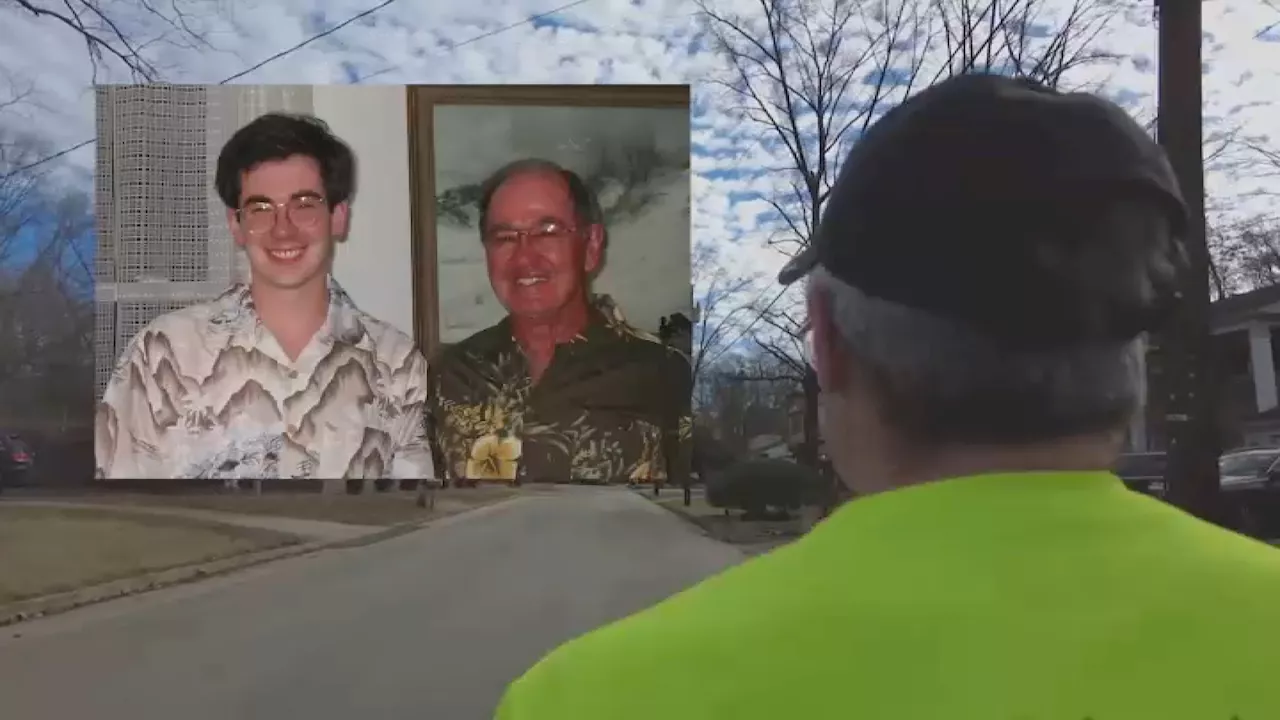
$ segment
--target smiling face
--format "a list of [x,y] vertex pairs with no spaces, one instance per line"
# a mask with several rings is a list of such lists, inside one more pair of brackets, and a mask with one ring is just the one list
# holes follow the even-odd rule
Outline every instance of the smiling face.
[[247,252],[253,284],[263,284],[282,289],[294,289],[318,282],[323,283],[331,265],[335,237],[346,233],[348,208],[345,202],[331,209],[325,200],[324,185],[319,165],[313,158],[297,155],[285,159],[264,162],[243,173],[238,211],[229,210],[228,219],[237,243]]
[[543,171],[532,171],[511,176],[494,192],[489,206],[484,234],[484,245],[489,278],[497,298],[513,317],[534,322],[548,322],[573,304],[584,304],[590,277],[600,266],[604,229],[599,225],[583,225],[575,210],[568,184],[559,174]]

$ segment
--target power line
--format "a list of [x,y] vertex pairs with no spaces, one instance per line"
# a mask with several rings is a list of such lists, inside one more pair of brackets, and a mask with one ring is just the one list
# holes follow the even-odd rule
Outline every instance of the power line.
[[[529,16],[521,20],[500,28],[495,29],[447,46],[446,50],[450,52],[467,45],[525,25],[533,23],[590,1],[591,0],[574,0],[574,1],[550,10]],[[350,84],[357,84],[390,72],[397,70],[398,66],[391,66],[357,78]]]
[[350,17],[344,21],[308,38],[293,46],[277,53],[244,70],[237,73],[217,83],[224,84],[249,74],[274,61],[284,57],[351,24],[393,4],[397,0],[385,0],[378,5],[367,9]]
[[774,297],[738,335],[734,339],[731,343],[725,344],[717,354],[707,363],[705,367],[710,367],[721,357],[736,345],[772,308],[781,298],[790,286],[783,286]]
[[50,155],[41,158],[11,171],[0,177],[0,181],[6,180],[13,176],[67,155],[75,151],[94,143],[97,138],[93,138],[64,149]]
[[538,14],[532,15],[522,20],[503,27],[476,36],[452,45],[447,49],[452,50],[524,25],[529,24],[588,2],[590,0],[576,0],[559,7]]
[[[385,0],[380,4],[367,9],[285,50],[279,52],[246,69],[224,79],[217,84],[225,84],[249,74],[343,28],[393,4],[397,0]],[[451,51],[464,46],[537,21],[586,3],[590,0],[576,0],[550,10],[527,17],[519,21],[450,45],[446,48]],[[47,156],[38,159],[0,176],[0,181],[60,158],[94,143],[97,138],[91,138]],[[392,66],[357,79],[352,85],[395,70]]]
[[[327,36],[350,24],[390,5],[397,0],[385,0],[378,5],[356,14],[336,25],[318,33],[299,43],[221,81],[217,84],[226,84],[232,80],[239,78],[283,57],[317,40]],[[19,167],[0,176],[0,181],[6,180],[15,175],[30,170],[67,155],[75,151],[94,143],[97,138],[92,138],[47,156],[43,157]]]
[[[261,61],[250,67],[224,79],[217,84],[225,84],[249,74],[345,27],[377,12],[396,2],[396,0],[385,0],[379,4],[350,17],[338,24],[326,29],[287,49],[281,51]],[[527,24],[529,24],[588,2],[590,0],[576,0],[550,10],[530,16],[519,21],[448,46],[449,51]],[[11,177],[53,161],[94,143],[97,138],[91,138],[47,156],[43,157],[19,167],[0,176],[0,182]],[[360,82],[392,71],[396,68],[387,68],[356,80]]]
[[[217,84],[226,84],[253,72],[343,28],[375,13],[396,2],[396,0],[385,0],[381,3],[358,13],[335,25],[322,31],[287,49],[279,52],[263,60],[244,70],[225,78]],[[451,50],[549,16],[587,2],[589,0],[575,0],[575,1],[546,12],[531,16],[519,22],[485,33],[450,46]],[[11,177],[53,161],[94,143],[97,138],[92,138],[21,166],[0,176],[0,182]],[[392,70],[388,69],[373,74],[378,75]]]

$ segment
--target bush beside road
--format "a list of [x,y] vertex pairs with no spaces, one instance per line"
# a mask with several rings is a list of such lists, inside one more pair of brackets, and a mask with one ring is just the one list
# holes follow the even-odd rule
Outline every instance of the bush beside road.
[[[693,523],[709,536],[726,543],[741,547],[746,552],[756,554],[763,553],[785,544],[803,535],[817,523],[820,513],[820,509],[807,507],[794,512],[790,518],[779,520],[755,520],[745,518],[742,511],[719,508],[708,503],[703,493],[696,492],[689,507],[684,506],[682,490],[678,489],[664,489],[659,497],[654,499],[657,504]],[[652,492],[641,492],[643,496],[652,498]]]

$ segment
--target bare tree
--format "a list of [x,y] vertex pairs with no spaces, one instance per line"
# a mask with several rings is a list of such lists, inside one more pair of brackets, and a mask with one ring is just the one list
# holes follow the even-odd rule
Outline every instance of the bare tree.
[[85,399],[93,394],[93,307],[90,296],[79,294],[66,283],[67,270],[63,264],[67,245],[86,238],[91,220],[85,199],[72,197],[51,207],[49,224],[36,229],[37,258],[18,275],[6,279],[0,304],[0,332],[7,338],[0,356],[0,405],[12,411],[22,407],[21,418],[4,412],[6,427],[22,427],[43,432],[64,432],[71,426],[85,427],[90,417]]
[[1245,162],[1249,173],[1255,177],[1270,179],[1280,178],[1280,151],[1271,139],[1265,136],[1250,136],[1236,139],[1235,145],[1243,150],[1247,158]]
[[[1215,300],[1280,282],[1280,229],[1274,217],[1258,215],[1242,219],[1231,217],[1235,198],[1226,199],[1206,197],[1206,213],[1209,219],[1206,230],[1206,242],[1208,247],[1211,299]],[[1205,133],[1204,169],[1206,173],[1227,172],[1234,175],[1265,179],[1280,178],[1280,152],[1268,136],[1246,133],[1238,123],[1227,128]],[[1259,38],[1276,30],[1280,21],[1276,21],[1256,33]],[[1264,4],[1280,15],[1280,4],[1273,0],[1264,0]],[[1271,195],[1271,191],[1262,188],[1256,194]]]
[[21,234],[35,219],[39,208],[36,196],[42,177],[36,173],[8,174],[6,169],[24,165],[44,153],[41,144],[29,135],[20,135],[0,129],[0,268],[7,267],[14,257]]
[[9,5],[32,16],[71,30],[82,39],[93,73],[93,82],[98,83],[101,69],[112,60],[126,68],[134,81],[156,82],[162,80],[164,74],[154,51],[158,45],[182,49],[212,50],[201,24],[207,17],[200,5],[214,5],[196,0],[170,0],[161,4],[151,0],[128,2],[117,0],[0,0],[0,6]]
[[[732,349],[734,342],[742,337],[743,319],[750,314],[751,307],[741,300],[752,284],[752,278],[735,278],[720,264],[714,247],[705,244],[694,247],[692,262],[692,282],[694,287],[696,306],[696,317],[693,328],[692,357],[693,375],[696,384],[704,380],[713,365]],[[695,389],[695,400],[701,399]]]
[[[786,181],[767,200],[777,215],[770,243],[785,254],[794,254],[810,242],[847,149],[882,113],[918,89],[953,75],[978,71],[1027,76],[1056,87],[1072,69],[1112,58],[1096,48],[1097,41],[1121,6],[1107,0],[1075,0],[1065,14],[1053,15],[1046,0],[757,0],[754,13],[723,13],[708,0],[699,0],[705,27],[729,69],[718,81],[734,113],[759,128],[759,141],[780,147],[781,161],[769,170]],[[779,295],[759,309],[750,327],[760,348],[798,372],[805,395],[805,437],[800,461],[817,462],[817,380],[803,353],[803,316]]]
[[1241,219],[1220,221],[1209,226],[1207,232],[1209,249],[1211,254],[1210,277],[1212,299],[1221,299],[1234,294],[1280,283],[1280,222],[1272,215],[1255,215]]
[[[0,129],[0,338],[0,427],[23,433],[41,449],[59,445],[57,452],[40,452],[45,459],[36,470],[47,478],[72,477],[91,472],[92,456],[89,429],[92,408],[84,400],[93,395],[93,299],[91,267],[93,216],[88,188],[70,186],[47,166],[24,168],[31,158],[46,154],[48,146],[32,134]],[[10,103],[0,104],[0,120],[9,120],[8,113],[29,98],[13,89]]]
[[790,308],[779,308],[776,302],[773,307],[757,307],[755,311],[761,329],[753,333],[752,339],[759,351],[769,358],[772,376],[764,379],[786,379],[802,388],[812,372],[805,347],[804,336],[807,326],[802,317],[803,310],[798,302],[792,302]]
[[[28,219],[21,229],[21,243],[13,242],[28,257],[21,263],[10,263],[0,284],[0,304],[6,341],[0,376],[12,382],[29,372],[39,374],[44,362],[55,359],[51,353],[55,345],[72,352],[71,356],[56,358],[59,363],[78,362],[92,366],[92,271],[85,258],[92,243],[93,218],[88,193],[78,190],[68,190],[59,195],[47,188],[40,188],[40,192],[34,193],[14,213]],[[0,223],[9,223],[11,219],[0,214]]]
[[[1117,60],[1118,55],[1098,48],[1098,41],[1123,5],[1112,0],[1076,0],[1059,16],[1052,15],[1049,8],[1058,4],[1035,0],[929,0],[928,11],[939,15],[938,29],[942,39],[947,63],[933,76],[933,83],[944,76],[976,72],[995,72],[1030,78],[1054,87],[1062,85],[1068,73],[1080,67]],[[1045,29],[1056,30],[1045,36],[1041,33]]]
[[[1266,135],[1250,132],[1244,121],[1228,112],[1216,118],[1211,126],[1205,126],[1202,139],[1202,155],[1206,175],[1221,175],[1232,181],[1243,178],[1267,178],[1280,177],[1280,154],[1272,150]],[[1235,232],[1243,225],[1252,224],[1257,218],[1241,218],[1239,214],[1240,201],[1258,194],[1267,194],[1265,190],[1227,195],[1205,195],[1205,208],[1208,221],[1207,240],[1210,253],[1210,273],[1212,298],[1216,300],[1255,287],[1241,281],[1241,273],[1231,264],[1243,254]],[[1135,112],[1135,117],[1153,137],[1157,136],[1157,114],[1152,106]],[[1265,100],[1256,100],[1248,104],[1265,104]]]
[[700,410],[707,426],[732,449],[739,453],[743,452],[750,437],[759,434],[786,434],[787,417],[792,398],[799,388],[799,379],[791,366],[757,347],[726,358],[708,370],[706,382],[710,389],[710,401]]

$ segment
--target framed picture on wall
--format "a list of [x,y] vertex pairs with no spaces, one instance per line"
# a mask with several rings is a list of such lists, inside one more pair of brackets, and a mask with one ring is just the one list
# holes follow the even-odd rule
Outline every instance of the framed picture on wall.
[[658,335],[667,317],[692,317],[690,258],[690,174],[689,91],[688,86],[506,86],[410,86],[409,95],[414,242],[415,322],[419,344],[430,356],[443,344],[455,343],[500,320],[505,313],[489,284],[479,226],[481,184],[492,172],[515,160],[533,158],[551,161],[580,175],[598,199],[608,233],[607,256],[592,286],[613,299],[634,326]]
[[431,434],[439,468],[455,485],[479,482],[684,483],[688,475],[692,376],[687,347],[693,309],[691,280],[690,95],[688,86],[450,86],[409,88],[416,326],[419,343],[430,358]]

